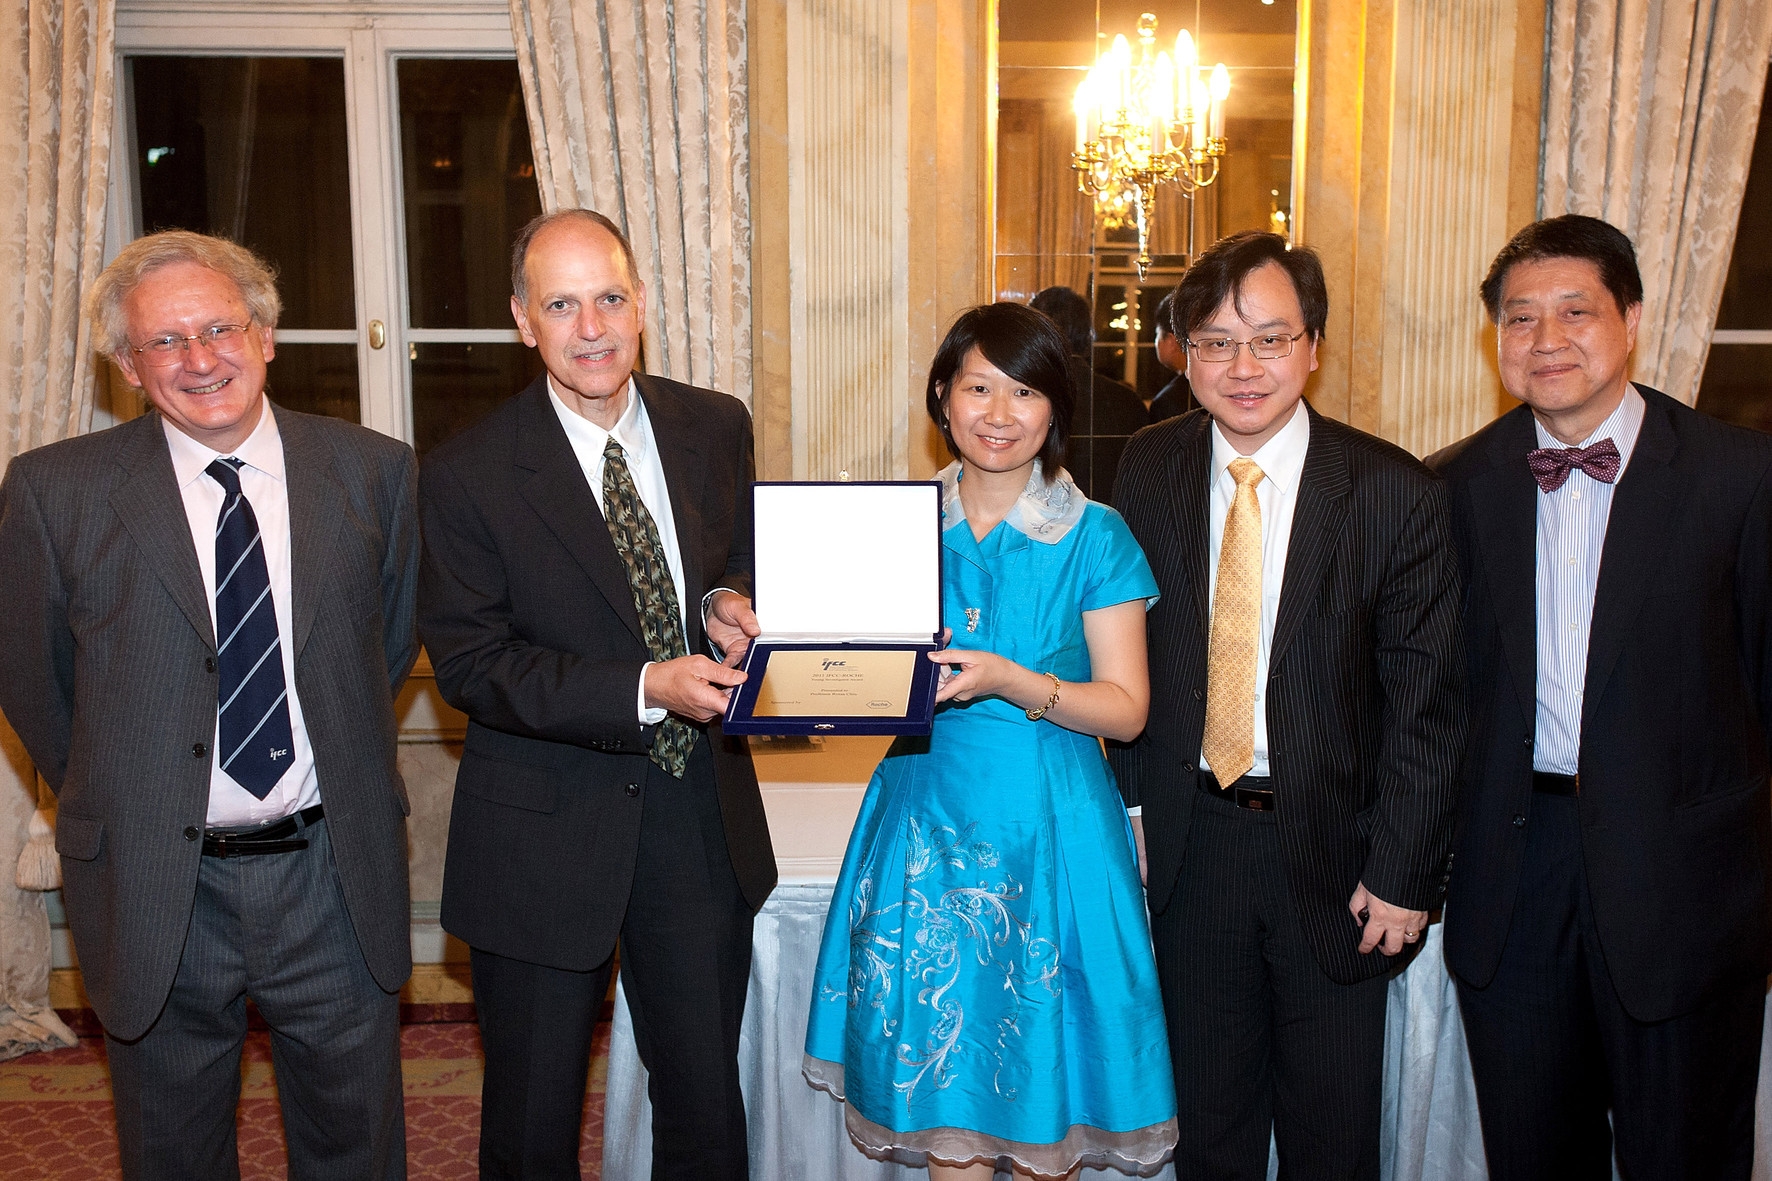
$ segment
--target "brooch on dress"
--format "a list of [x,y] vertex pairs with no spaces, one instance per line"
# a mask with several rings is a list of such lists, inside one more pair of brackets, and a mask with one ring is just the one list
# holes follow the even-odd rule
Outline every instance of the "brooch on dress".
[[963,609],[967,619],[967,625],[966,629],[969,633],[976,632],[980,619],[981,614],[980,609],[969,607]]

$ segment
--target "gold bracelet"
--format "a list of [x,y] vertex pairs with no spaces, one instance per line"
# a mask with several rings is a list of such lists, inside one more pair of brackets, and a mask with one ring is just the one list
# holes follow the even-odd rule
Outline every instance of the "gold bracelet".
[[1045,674],[1052,679],[1053,685],[1051,695],[1045,703],[1037,709],[1028,709],[1024,712],[1030,721],[1037,721],[1058,703],[1061,683],[1057,676],[1048,670]]

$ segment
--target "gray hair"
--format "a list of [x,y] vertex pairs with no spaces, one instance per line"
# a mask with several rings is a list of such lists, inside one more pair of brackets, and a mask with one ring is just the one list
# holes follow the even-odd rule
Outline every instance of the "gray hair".
[[98,349],[114,357],[130,346],[123,303],[150,273],[165,266],[186,262],[207,268],[229,279],[239,290],[256,324],[274,331],[282,309],[272,266],[247,248],[222,238],[186,231],[176,230],[153,233],[129,243],[101,273],[88,297],[87,308]]
[[573,220],[588,221],[603,228],[615,238],[622,252],[631,282],[636,284],[640,281],[631,244],[625,233],[611,219],[600,213],[586,208],[566,208],[539,215],[528,222],[520,231],[513,244],[511,256],[511,279],[513,293],[519,303],[527,303],[527,280],[525,268],[528,251],[534,239],[541,231],[558,222]]

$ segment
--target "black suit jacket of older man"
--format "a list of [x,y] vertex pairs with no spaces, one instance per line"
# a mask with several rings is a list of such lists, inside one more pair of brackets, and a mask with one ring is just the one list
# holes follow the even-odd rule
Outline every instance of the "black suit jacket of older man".
[[[1640,434],[1613,497],[1595,593],[1582,712],[1579,764],[1581,847],[1595,923],[1613,985],[1626,1012],[1639,1021],[1659,1021],[1694,1009],[1719,985],[1772,971],[1772,802],[1768,790],[1772,691],[1772,438],[1710,419],[1647,387],[1637,386],[1647,403]],[[1536,707],[1536,488],[1524,456],[1539,445],[1530,409],[1523,406],[1429,460],[1448,480],[1466,588],[1465,616],[1474,736],[1464,766],[1456,865],[1448,900],[1445,948],[1449,966],[1465,982],[1481,989],[1494,978],[1514,913],[1531,798]]]
[[[640,668],[649,660],[628,577],[576,455],[550,403],[544,377],[428,456],[420,479],[425,551],[420,583],[420,628],[444,698],[470,716],[453,806],[441,915],[444,928],[473,947],[515,960],[573,971],[594,969],[610,957],[627,907],[639,838],[642,791],[654,729],[637,721]],[[699,602],[715,586],[750,594],[752,441],[748,414],[736,398],[636,373],[669,489],[687,593],[683,613],[688,649],[703,649]],[[707,726],[728,853],[746,903],[759,909],[776,881],[776,866],[755,775],[744,740],[723,737],[717,722]]]
[[[1313,953],[1328,977],[1346,985],[1393,969],[1397,959],[1357,951],[1361,933],[1347,906],[1359,883],[1391,905],[1424,910],[1437,907],[1443,894],[1464,725],[1458,622],[1459,593],[1444,486],[1402,450],[1310,411],[1310,441],[1298,491],[1269,663],[1265,705],[1276,814],[1291,892]],[[1121,461],[1117,505],[1149,558],[1164,594],[1148,616],[1152,695],[1147,731],[1133,744],[1109,752],[1127,805],[1142,805],[1148,857],[1148,902],[1155,914],[1167,908],[1187,849],[1205,717],[1210,609],[1207,593],[1212,419],[1202,410],[1154,424],[1134,436]]]
[[[140,1037],[158,1017],[174,983],[193,910],[209,792],[217,703],[213,627],[192,534],[158,413],[16,456],[0,489],[0,560],[10,598],[0,617],[0,704],[59,801],[57,833],[69,919],[86,989],[107,1032],[125,1041]],[[392,993],[410,974],[410,922],[405,830],[408,801],[396,764],[394,696],[417,654],[413,615],[418,557],[411,448],[354,425],[276,408],[287,473],[296,687],[312,747],[338,877],[358,944],[379,986]]]

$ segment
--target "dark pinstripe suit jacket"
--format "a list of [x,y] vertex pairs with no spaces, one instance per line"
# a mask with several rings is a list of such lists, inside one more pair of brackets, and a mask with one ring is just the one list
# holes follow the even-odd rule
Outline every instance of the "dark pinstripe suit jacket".
[[[1458,765],[1465,737],[1458,576],[1445,488],[1427,468],[1398,448],[1310,411],[1309,447],[1301,478],[1269,664],[1266,715],[1277,818],[1292,891],[1313,951],[1330,977],[1348,984],[1396,966],[1388,957],[1358,954],[1359,930],[1346,907],[1359,882],[1386,902],[1418,910],[1437,907],[1445,887]],[[1207,596],[1211,419],[1201,409],[1141,430],[1126,448],[1116,486],[1116,503],[1148,556],[1163,594],[1148,617],[1153,699],[1146,731],[1136,742],[1109,750],[1127,805],[1142,804],[1149,862],[1148,897],[1154,912],[1166,908],[1187,848],[1204,719],[1210,606]]]
[[[59,801],[57,835],[68,915],[86,989],[106,1030],[123,1040],[140,1036],[157,1017],[173,984],[193,906],[209,789],[217,704],[213,628],[191,532],[158,413],[115,427],[16,456],[0,489],[0,562],[10,600],[0,615],[0,706]],[[411,972],[405,818],[409,806],[396,765],[393,696],[417,655],[413,616],[418,557],[414,458],[409,447],[358,426],[279,409],[275,411],[285,454],[290,522],[296,682],[312,747],[342,890],[365,961],[383,989],[396,990]]]
[[[1595,593],[1583,703],[1580,756],[1582,848],[1595,921],[1618,998],[1635,1019],[1654,1022],[1691,1010],[1716,987],[1772,970],[1772,805],[1768,784],[1772,727],[1772,438],[1716,421],[1642,385],[1647,407],[1635,449],[1614,493]],[[1531,793],[1536,707],[1536,488],[1524,457],[1538,442],[1529,409],[1523,406],[1429,460],[1447,478],[1467,584],[1466,622],[1472,713],[1477,725],[1467,758],[1460,810],[1458,867],[1447,908],[1446,957],[1459,978],[1481,988],[1493,978],[1514,915]]]

